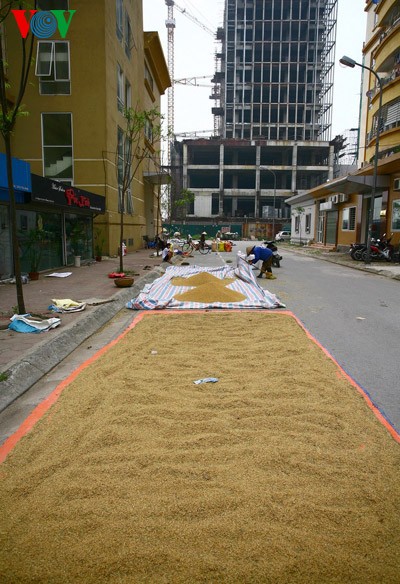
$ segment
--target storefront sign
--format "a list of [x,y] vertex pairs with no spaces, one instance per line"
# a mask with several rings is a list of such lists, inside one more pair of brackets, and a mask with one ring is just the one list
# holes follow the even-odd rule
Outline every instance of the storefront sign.
[[105,213],[105,197],[68,185],[63,184],[57,181],[42,177],[32,174],[32,201],[60,207],[67,208],[73,211],[80,209],[89,211],[93,213]]

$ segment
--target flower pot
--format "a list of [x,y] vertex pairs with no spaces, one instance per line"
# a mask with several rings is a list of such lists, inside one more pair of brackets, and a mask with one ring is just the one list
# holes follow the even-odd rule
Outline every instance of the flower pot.
[[102,257],[100,254],[99,256],[95,256],[95,260],[96,262],[100,262],[102,261]]
[[122,278],[118,278],[114,279],[114,282],[117,287],[130,287],[132,286],[134,282],[134,278],[130,277],[126,277]]
[[39,272],[29,272],[28,275],[29,275],[29,279],[32,280],[38,280],[39,278]]

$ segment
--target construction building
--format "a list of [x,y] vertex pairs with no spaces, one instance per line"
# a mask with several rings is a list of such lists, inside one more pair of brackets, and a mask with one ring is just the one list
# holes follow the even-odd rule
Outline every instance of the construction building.
[[[211,98],[220,101],[212,108],[216,121],[217,135],[207,139],[175,142],[172,166],[176,173],[176,199],[182,187],[195,193],[194,203],[187,210],[186,220],[217,225],[235,220],[242,224],[244,235],[273,236],[290,218],[290,209],[283,201],[294,194],[303,192],[333,177],[335,144],[330,142],[337,7],[337,0],[226,0],[223,25],[215,34],[221,46],[217,50],[217,69],[213,81],[215,85]],[[172,215],[178,218],[172,204]]]
[[[143,32],[142,0],[100,0],[94,3],[81,0],[38,0],[38,10],[46,13],[48,22],[54,20],[51,9],[66,10],[71,18],[67,32],[63,37],[57,29],[53,35],[34,39],[34,65],[30,68],[29,80],[23,102],[29,115],[18,119],[12,141],[12,157],[26,162],[35,178],[17,200],[17,220],[23,246],[26,234],[39,226],[49,235],[40,268],[45,269],[72,264],[78,251],[82,261],[91,259],[96,255],[118,255],[120,242],[121,209],[124,213],[124,238],[128,252],[142,247],[144,236],[154,237],[161,226],[159,187],[162,174],[156,160],[147,160],[140,166],[122,200],[121,171],[128,163],[125,138],[126,120],[124,113],[126,108],[136,108],[140,111],[160,110],[160,98],[171,83],[158,32]],[[11,13],[2,25],[1,40],[7,64],[8,99],[12,102],[18,92],[21,60],[21,34]],[[0,240],[7,251],[2,256],[5,260],[0,272],[9,273],[12,267],[8,192],[0,198]],[[158,144],[152,144],[152,127],[147,127],[141,140],[147,141],[156,159]],[[22,252],[22,270],[29,271]]]

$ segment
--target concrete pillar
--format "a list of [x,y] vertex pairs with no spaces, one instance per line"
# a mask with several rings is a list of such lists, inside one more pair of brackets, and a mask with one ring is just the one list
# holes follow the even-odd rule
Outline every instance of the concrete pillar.
[[260,166],[261,148],[258,144],[256,147],[256,168],[255,185],[254,208],[254,217],[257,218],[259,217],[260,189]]
[[182,165],[183,169],[182,178],[182,183],[183,189],[187,189],[188,187],[188,148],[187,144],[183,144],[183,152]]
[[223,209],[224,187],[224,144],[220,144],[219,155],[219,216],[223,215]]
[[298,147],[296,142],[293,146],[292,161],[292,168],[291,187],[291,191],[294,192],[298,189],[296,188],[297,178],[297,151]]

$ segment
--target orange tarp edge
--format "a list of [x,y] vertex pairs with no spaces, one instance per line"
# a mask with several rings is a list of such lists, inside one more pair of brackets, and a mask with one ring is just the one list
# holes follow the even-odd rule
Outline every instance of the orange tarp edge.
[[[167,312],[142,312],[137,315],[126,329],[115,339],[102,348],[73,371],[66,379],[62,381],[46,399],[35,408],[16,431],[0,447],[0,465],[5,459],[19,441],[24,436],[32,429],[37,422],[51,407],[58,399],[64,388],[70,384],[79,374],[83,370],[96,360],[113,346],[140,322],[145,316],[149,317],[155,315],[162,317],[172,314],[176,314],[200,312],[205,312],[205,310],[171,310]],[[400,443],[400,435],[392,426],[373,403],[368,395],[345,371],[335,359],[311,334],[305,327],[301,321],[290,311],[284,310],[278,312],[274,312],[273,316],[278,315],[276,314],[293,317],[299,325],[304,331],[309,339],[315,343],[324,353],[325,355],[333,361],[341,373],[348,381],[364,398],[368,406],[377,418],[389,432],[396,442]],[[266,317],[273,315],[270,313],[266,313]]]

